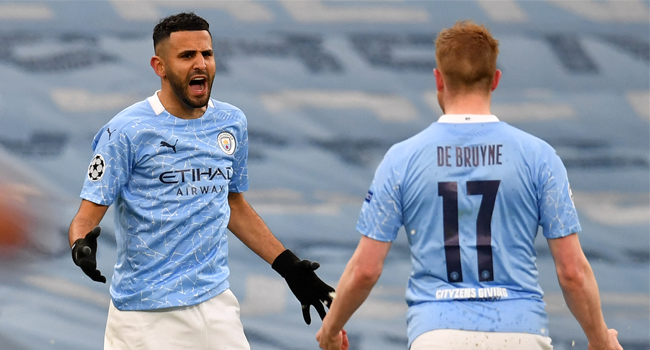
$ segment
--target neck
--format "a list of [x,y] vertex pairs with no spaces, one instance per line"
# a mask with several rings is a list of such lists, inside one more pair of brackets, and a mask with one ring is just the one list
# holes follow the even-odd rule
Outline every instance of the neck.
[[158,96],[164,108],[171,114],[176,117],[183,119],[196,119],[201,117],[205,112],[207,108],[207,105],[203,107],[199,108],[195,108],[187,105],[180,100],[174,93],[171,88],[171,87],[163,85],[161,89],[158,93]]
[[460,93],[462,94],[450,95],[446,94],[444,97],[444,114],[463,114],[486,115],[491,115],[490,107],[491,105],[490,98],[490,94],[486,95],[483,93]]

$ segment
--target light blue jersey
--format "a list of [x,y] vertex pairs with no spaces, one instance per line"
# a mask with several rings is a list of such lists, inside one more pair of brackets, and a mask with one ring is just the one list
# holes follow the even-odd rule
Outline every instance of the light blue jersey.
[[452,329],[497,332],[519,332],[548,336],[547,318],[538,279],[534,241],[540,225],[546,238],[559,238],[581,230],[576,211],[571,198],[566,170],[552,147],[545,142],[498,120],[495,116],[465,115],[444,115],[439,120],[417,135],[392,147],[379,165],[360,215],[357,230],[369,238],[389,242],[395,240],[399,229],[404,226],[411,249],[412,271],[406,291],[409,346],[418,335],[434,329]]
[[226,229],[231,216],[227,198],[229,192],[242,192],[248,189],[247,159],[248,147],[247,124],[244,113],[234,106],[211,99],[204,115],[200,118],[187,120],[175,117],[165,110],[156,94],[122,111],[98,132],[92,144],[94,154],[81,195],[83,199],[106,206],[115,203],[115,223],[117,246],[117,259],[110,289],[114,305],[121,310],[146,310],[196,304],[216,296],[229,288],[228,249]]

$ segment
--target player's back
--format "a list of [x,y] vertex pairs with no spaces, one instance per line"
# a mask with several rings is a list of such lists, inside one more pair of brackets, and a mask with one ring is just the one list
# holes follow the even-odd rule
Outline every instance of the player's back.
[[413,272],[409,281],[406,298],[409,305],[409,328],[444,328],[488,331],[523,332],[547,335],[547,322],[535,263],[536,257],[534,242],[538,228],[541,224],[547,237],[561,236],[580,230],[574,213],[567,218],[557,214],[557,204],[565,205],[568,194],[566,173],[553,149],[546,142],[502,122],[470,123],[442,123],[438,122],[412,138],[394,146],[387,155],[396,171],[401,173],[400,194],[403,222],[412,251]]

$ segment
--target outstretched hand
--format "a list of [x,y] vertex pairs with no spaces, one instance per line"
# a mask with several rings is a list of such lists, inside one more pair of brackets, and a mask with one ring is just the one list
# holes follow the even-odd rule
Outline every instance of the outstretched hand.
[[101,229],[98,225],[84,237],[76,240],[73,245],[71,252],[74,263],[82,269],[84,273],[94,281],[104,283],[106,283],[106,279],[97,268],[96,258],[97,246],[97,237],[101,234]]
[[310,308],[312,306],[316,309],[321,319],[325,318],[326,312],[323,305],[324,303],[328,308],[332,301],[333,288],[325,283],[313,272],[320,267],[320,263],[307,260],[301,260],[289,250],[286,250],[278,256],[272,264],[272,268],[278,272],[286,281],[289,287],[293,293],[300,302],[302,307],[303,318],[308,325],[311,323]]
[[316,335],[316,339],[319,343],[319,348],[326,350],[348,350],[349,346],[349,340],[346,332],[344,328],[338,333],[332,337],[328,337],[323,335],[323,329],[321,328]]

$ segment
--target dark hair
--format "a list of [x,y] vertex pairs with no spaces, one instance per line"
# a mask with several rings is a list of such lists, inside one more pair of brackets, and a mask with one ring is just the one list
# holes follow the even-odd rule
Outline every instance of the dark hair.
[[163,18],[154,28],[153,33],[153,38],[154,50],[159,43],[165,39],[170,37],[171,33],[179,31],[202,31],[204,30],[209,32],[209,24],[206,20],[192,12],[187,13],[183,12]]

